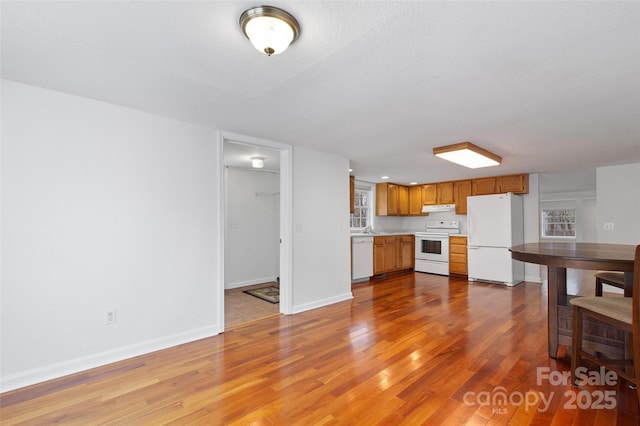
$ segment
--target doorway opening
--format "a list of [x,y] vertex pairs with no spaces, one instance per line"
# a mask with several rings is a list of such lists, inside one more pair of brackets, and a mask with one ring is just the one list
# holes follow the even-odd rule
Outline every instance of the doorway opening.
[[[221,193],[222,241],[221,246],[221,259],[220,320],[225,329],[240,324],[282,313],[291,313],[290,254],[290,175],[291,147],[273,142],[244,136],[221,133],[220,143],[221,153],[221,179],[223,186]],[[249,294],[249,290],[271,287],[267,291],[271,296],[279,292],[279,299],[277,303]],[[252,160],[259,159],[263,166],[257,168],[252,166]]]

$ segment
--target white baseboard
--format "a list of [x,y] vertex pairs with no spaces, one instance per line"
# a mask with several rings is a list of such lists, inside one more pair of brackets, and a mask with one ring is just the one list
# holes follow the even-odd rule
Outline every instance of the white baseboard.
[[254,279],[246,281],[231,283],[225,283],[225,289],[231,289],[259,284],[270,282],[275,282],[278,278],[274,276],[269,276],[271,277],[266,277]]
[[294,305],[292,308],[292,314],[294,314],[318,308],[322,307],[343,301],[353,299],[352,291],[341,295],[339,295],[329,298],[323,299],[308,303],[300,305]]
[[535,276],[531,275],[532,276],[525,276],[524,280],[528,282],[542,283],[543,282],[542,278],[538,275],[539,276]]
[[219,326],[210,326],[160,338],[150,340],[95,354],[66,361],[13,374],[0,378],[0,392],[5,392],[68,375],[153,352],[186,343],[218,335],[223,331]]

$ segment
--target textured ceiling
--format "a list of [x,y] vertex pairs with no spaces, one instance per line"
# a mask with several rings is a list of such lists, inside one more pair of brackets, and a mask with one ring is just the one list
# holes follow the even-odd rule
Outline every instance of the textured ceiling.
[[[395,182],[432,181],[521,172],[555,172],[640,162],[640,2],[385,2],[305,1],[268,3],[288,10],[301,22],[301,37],[285,53],[270,58],[256,52],[237,26],[240,13],[258,2],[57,2],[5,1],[1,2],[2,78],[117,104],[221,130],[334,153],[350,158],[356,177],[375,182],[385,173]],[[433,147],[467,140],[503,156],[502,166],[472,171],[437,159],[431,153]]]

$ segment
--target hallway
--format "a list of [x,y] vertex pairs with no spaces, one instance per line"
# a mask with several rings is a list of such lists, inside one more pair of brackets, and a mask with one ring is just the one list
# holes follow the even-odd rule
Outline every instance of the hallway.
[[240,288],[225,290],[225,329],[272,316],[279,315],[279,304],[273,304],[242,292],[245,290],[270,286],[279,286],[278,282],[270,282]]

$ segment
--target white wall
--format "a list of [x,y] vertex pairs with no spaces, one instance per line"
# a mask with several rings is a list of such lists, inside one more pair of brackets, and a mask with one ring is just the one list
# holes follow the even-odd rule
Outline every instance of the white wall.
[[[540,174],[529,174],[529,193],[523,196],[524,233],[524,243],[531,243],[538,242],[540,234],[540,221],[539,208],[540,196],[539,192],[540,188]],[[536,282],[541,283],[543,272],[539,264],[525,263],[525,281]]]
[[596,227],[597,172],[595,167],[586,169],[566,171],[562,172],[544,173],[540,175],[540,209],[547,208],[576,208],[576,242],[597,242]]
[[590,198],[588,199],[582,199],[582,228],[583,242],[597,242],[597,198]]
[[[597,234],[598,242],[603,243],[632,244],[640,244],[640,163],[597,168]],[[614,223],[615,230],[604,230],[604,223]]]
[[[217,323],[214,277],[217,269],[216,157],[216,131],[100,102],[2,80],[2,202],[1,373],[2,391],[180,343],[217,334],[223,325]],[[105,326],[105,311],[116,309],[116,324]]]
[[[1,200],[0,389],[6,391],[222,332],[220,261],[220,188],[221,142],[216,131],[101,102],[2,80]],[[297,231],[293,239],[292,289],[295,313],[350,298],[348,211],[348,159],[304,149],[295,149],[293,210]],[[116,324],[105,326],[105,312],[116,309]]]
[[[565,192],[540,194],[540,213],[544,209],[575,209],[576,219],[576,233],[575,242],[597,242],[596,227],[596,201],[597,195],[595,190],[591,191]],[[543,241],[560,241],[556,238],[542,237],[542,231],[539,238]]]
[[588,169],[571,170],[561,172],[541,173],[539,176],[539,189],[540,194],[558,193],[579,192],[596,191],[596,181],[597,177],[595,168],[586,168]]
[[225,288],[233,288],[276,280],[279,274],[279,174],[270,172],[231,169],[225,168],[226,201],[225,206],[226,233],[225,238]]
[[299,312],[335,302],[352,298],[350,272],[349,199],[349,187],[348,160],[342,157],[301,148],[293,147],[293,244],[292,299],[294,312]]

